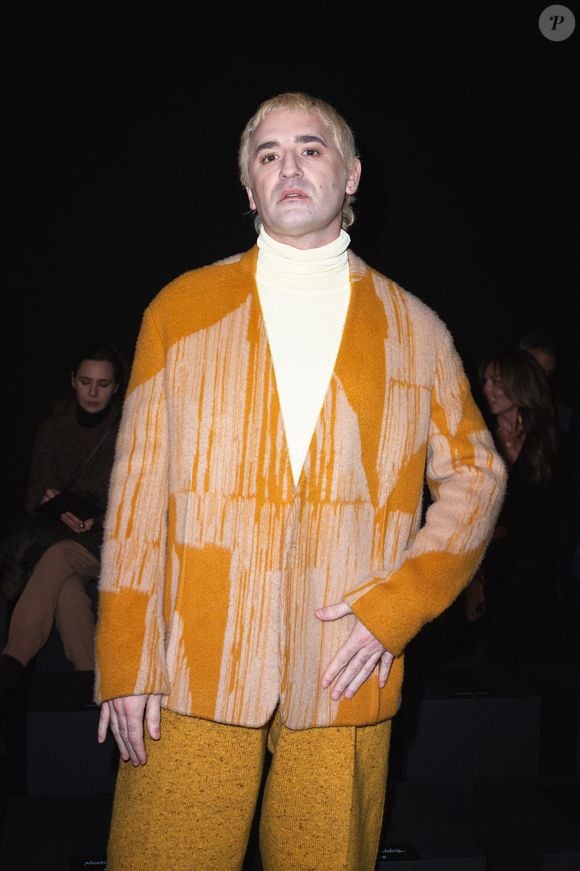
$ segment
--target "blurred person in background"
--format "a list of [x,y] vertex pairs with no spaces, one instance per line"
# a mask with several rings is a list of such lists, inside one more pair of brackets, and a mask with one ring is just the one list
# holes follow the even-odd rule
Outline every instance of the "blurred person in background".
[[508,468],[508,482],[506,494],[494,534],[481,566],[484,587],[485,613],[481,622],[483,659],[521,677],[531,674],[539,661],[553,661],[561,657],[561,640],[558,633],[561,595],[557,565],[561,555],[559,532],[563,506],[562,467],[553,401],[544,369],[530,353],[519,348],[490,356],[482,360],[478,368],[479,381],[486,406],[488,422],[497,447]]
[[98,578],[104,517],[126,376],[126,363],[120,351],[110,342],[101,342],[82,349],[73,362],[68,394],[56,401],[50,414],[39,426],[33,442],[25,507],[28,515],[35,519],[37,509],[49,507],[51,501],[66,491],[87,504],[82,517],[65,507],[48,527],[51,540],[46,542],[44,530],[30,555],[30,569],[25,586],[13,606],[8,629],[8,638],[0,660],[0,688],[6,706],[10,690],[17,686],[28,664],[45,643],[54,624],[58,627],[66,656],[77,671],[94,672],[95,612],[87,586]]

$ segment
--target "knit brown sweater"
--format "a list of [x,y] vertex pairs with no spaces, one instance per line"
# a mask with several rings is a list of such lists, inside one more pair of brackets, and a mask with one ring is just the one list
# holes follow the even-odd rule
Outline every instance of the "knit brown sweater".
[[116,436],[118,427],[118,409],[116,405],[111,406],[109,411],[95,426],[84,425],[75,403],[51,413],[39,426],[33,444],[29,479],[26,500],[26,509],[31,512],[39,503],[45,491],[50,488],[62,490],[68,486],[72,476],[101,440],[106,437],[87,465],[73,482],[71,489],[86,496],[100,507],[94,528],[102,537],[102,521],[107,502],[109,480],[114,457]]

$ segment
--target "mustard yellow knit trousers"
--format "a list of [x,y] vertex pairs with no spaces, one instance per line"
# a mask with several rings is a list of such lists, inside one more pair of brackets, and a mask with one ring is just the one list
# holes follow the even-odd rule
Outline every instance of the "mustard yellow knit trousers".
[[264,871],[371,871],[375,868],[385,800],[391,721],[364,727],[333,727],[294,731],[285,728],[276,717],[270,725],[257,729],[229,726],[163,711],[160,741],[147,740],[148,761],[144,767],[121,762],[115,792],[107,860],[107,871],[241,871],[259,795],[267,746],[272,755],[261,804],[260,823],[260,852]]

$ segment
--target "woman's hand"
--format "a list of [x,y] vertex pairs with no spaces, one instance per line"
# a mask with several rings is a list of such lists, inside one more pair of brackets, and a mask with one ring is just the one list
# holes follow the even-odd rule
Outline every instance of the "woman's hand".
[[65,512],[60,516],[60,520],[74,532],[78,534],[81,534],[90,530],[95,522],[95,518],[90,518],[83,521],[71,512]]
[[56,496],[61,492],[57,489],[52,488],[48,488],[44,493],[41,499],[39,504],[43,504],[50,500]]

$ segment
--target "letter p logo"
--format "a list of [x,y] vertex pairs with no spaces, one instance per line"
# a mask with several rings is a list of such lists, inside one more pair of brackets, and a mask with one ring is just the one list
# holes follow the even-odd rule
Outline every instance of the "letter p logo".
[[544,37],[551,41],[564,41],[574,32],[575,26],[575,17],[572,11],[568,7],[561,5],[552,5],[545,8],[540,15],[538,20],[538,24],[540,31]]

